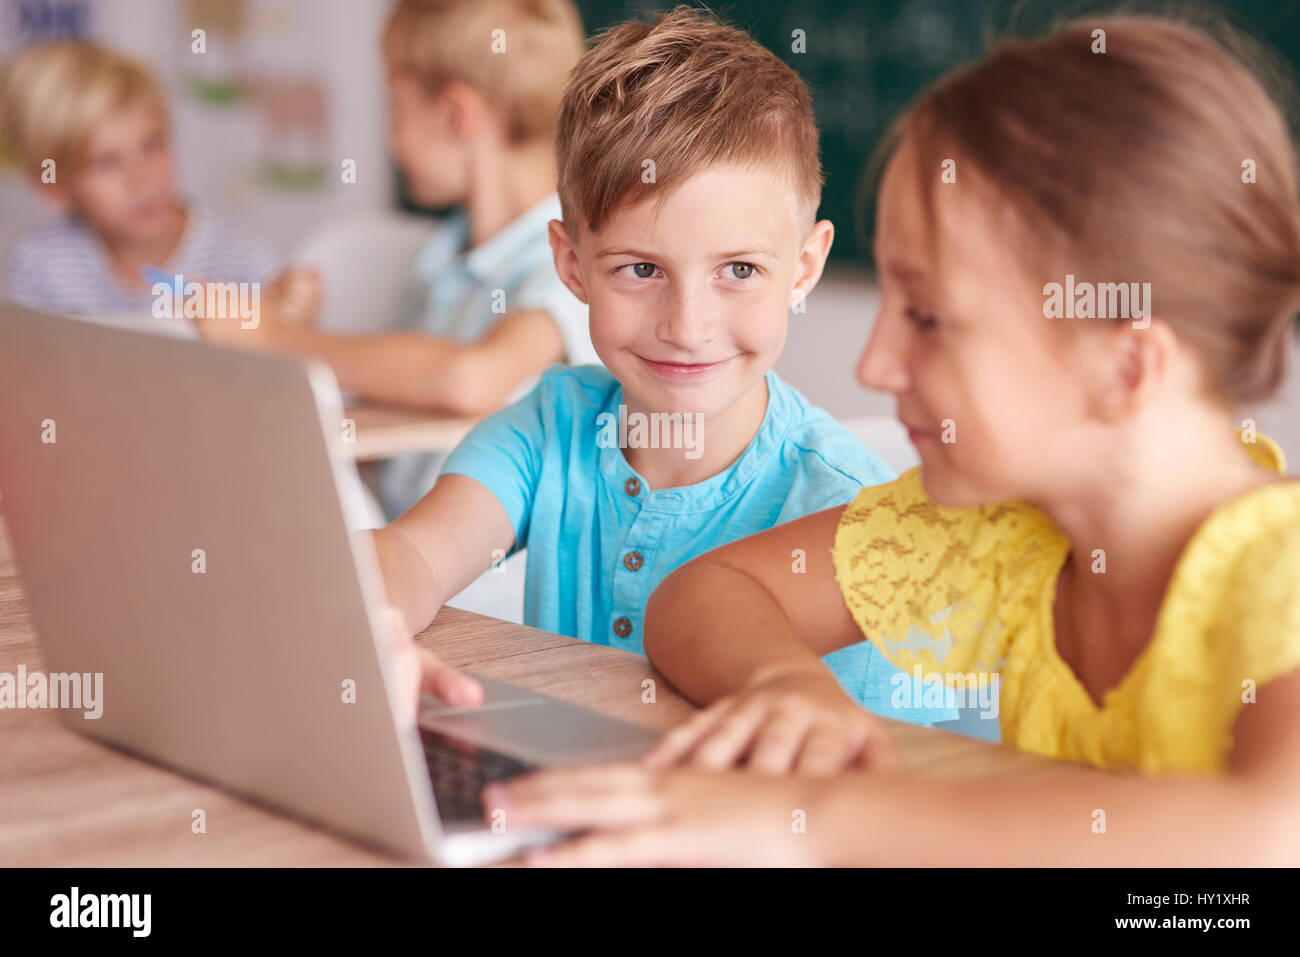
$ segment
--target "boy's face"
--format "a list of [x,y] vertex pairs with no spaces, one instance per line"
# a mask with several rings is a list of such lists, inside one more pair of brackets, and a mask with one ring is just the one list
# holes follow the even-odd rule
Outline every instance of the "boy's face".
[[141,104],[125,107],[97,125],[89,141],[84,162],[71,175],[66,187],[56,178],[56,198],[101,232],[119,239],[148,242],[155,239],[171,225],[175,204],[173,165],[168,134],[162,118],[152,105]]
[[435,207],[452,206],[463,202],[468,191],[466,151],[462,138],[457,136],[455,110],[447,95],[432,96],[409,74],[389,71],[388,80],[390,107],[390,137],[395,156],[402,169],[410,198],[419,205]]
[[579,224],[573,244],[561,223],[551,222],[551,240],[560,277],[589,308],[591,341],[608,370],[621,382],[629,410],[701,413],[707,418],[721,414],[757,385],[779,357],[786,337],[788,310],[817,283],[834,235],[830,222],[821,221],[809,229],[793,198],[790,185],[767,170],[730,167],[707,168],[673,189],[660,205],[657,197],[617,209],[597,233]]

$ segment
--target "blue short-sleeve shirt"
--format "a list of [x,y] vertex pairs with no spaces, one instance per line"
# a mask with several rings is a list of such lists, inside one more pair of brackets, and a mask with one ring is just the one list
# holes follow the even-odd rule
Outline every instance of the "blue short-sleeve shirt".
[[[485,486],[501,502],[515,530],[515,550],[527,547],[524,623],[557,633],[641,654],[643,615],[650,593],[671,571],[711,549],[793,519],[846,503],[864,486],[892,480],[892,470],[850,432],[771,372],[767,372],[768,406],[760,428],[740,457],[724,471],[696,485],[655,490],[630,466],[617,442],[609,442],[624,403],[621,384],[603,366],[551,367],[527,397],[481,422],[446,460],[441,474],[463,474]],[[895,714],[889,705],[897,670],[866,641],[826,656],[827,663],[856,700],[881,713],[921,723],[949,720],[957,715],[950,707]]]

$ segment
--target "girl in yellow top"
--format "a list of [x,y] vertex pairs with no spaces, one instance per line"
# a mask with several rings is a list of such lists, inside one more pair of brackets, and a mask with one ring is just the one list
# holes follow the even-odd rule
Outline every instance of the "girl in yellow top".
[[[900,122],[880,192],[876,237],[882,304],[858,373],[865,386],[892,392],[923,464],[890,484],[863,490],[855,501],[721,548],[685,566],[662,583],[647,609],[645,651],[684,694],[710,706],[665,739],[646,764],[541,774],[486,795],[486,806],[505,809],[513,824],[597,829],[541,859],[564,863],[1300,864],[1300,483],[1286,477],[1280,451],[1233,410],[1278,386],[1300,294],[1300,213],[1296,161],[1281,114],[1249,71],[1200,31],[1162,19],[1120,17],[1068,27],[1042,40],[1002,44],[987,60],[943,79]],[[899,764],[882,722],[848,703],[818,657],[866,638],[904,669],[957,682],[997,677],[1003,741],[1017,748],[1128,774],[1086,773],[1002,779],[870,774]],[[792,808],[807,812],[807,834],[791,834]],[[1108,836],[1095,834],[1096,809],[1105,810]],[[774,775],[724,773],[736,763]]]

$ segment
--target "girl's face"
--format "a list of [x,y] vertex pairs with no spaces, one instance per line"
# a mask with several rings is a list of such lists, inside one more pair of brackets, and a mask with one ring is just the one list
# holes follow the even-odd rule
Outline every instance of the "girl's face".
[[1029,276],[1018,257],[1010,224],[973,176],[933,185],[935,238],[931,241],[921,200],[923,188],[911,149],[905,143],[890,162],[880,192],[875,251],[882,292],[880,311],[858,369],[859,380],[867,387],[894,393],[897,412],[921,458],[923,483],[929,496],[940,505],[967,506],[1013,500],[1038,501],[1047,490],[1058,496],[1080,472],[1080,459],[1098,447],[1099,424],[1088,412],[1086,375],[1097,366],[1077,336],[1051,324],[1082,320],[1044,319],[1042,287],[1051,277]]

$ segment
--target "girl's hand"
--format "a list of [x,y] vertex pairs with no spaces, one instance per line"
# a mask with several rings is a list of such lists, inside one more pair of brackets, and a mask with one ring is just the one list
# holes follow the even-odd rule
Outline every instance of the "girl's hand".
[[538,827],[563,831],[589,830],[593,832],[562,844],[529,852],[526,863],[545,866],[738,866],[812,866],[823,863],[825,837],[835,829],[813,809],[827,783],[809,779],[758,777],[735,772],[720,773],[691,769],[658,771],[634,763],[544,771],[487,788],[482,798],[487,819],[500,809],[508,828]]
[[826,668],[818,662],[779,669],[760,671],[744,690],[718,700],[670,732],[643,759],[646,765],[659,769],[682,763],[716,771],[741,764],[750,770],[776,775],[791,774],[828,775],[847,768],[893,770],[902,764],[882,721],[853,702]]

